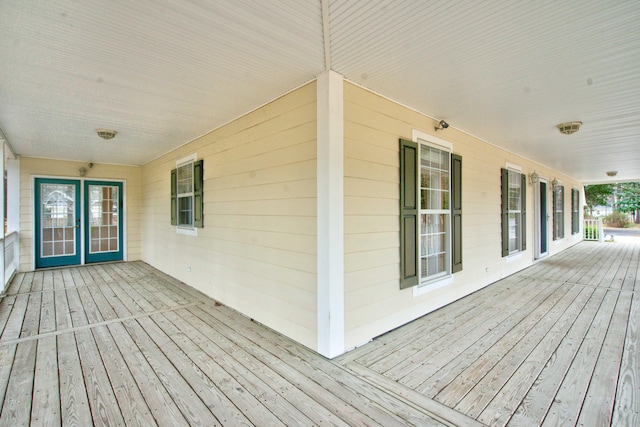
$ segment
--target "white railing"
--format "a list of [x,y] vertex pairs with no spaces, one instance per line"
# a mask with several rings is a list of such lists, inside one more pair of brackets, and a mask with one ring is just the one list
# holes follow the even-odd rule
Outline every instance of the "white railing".
[[603,222],[601,218],[596,219],[584,219],[584,240],[590,240],[595,241],[604,242],[604,237]]
[[4,279],[3,283],[0,283],[0,293],[4,292],[9,282],[17,271],[19,256],[18,252],[19,250],[19,236],[17,231],[14,231],[5,236],[3,240],[4,250],[1,254],[2,256],[2,261],[4,265]]

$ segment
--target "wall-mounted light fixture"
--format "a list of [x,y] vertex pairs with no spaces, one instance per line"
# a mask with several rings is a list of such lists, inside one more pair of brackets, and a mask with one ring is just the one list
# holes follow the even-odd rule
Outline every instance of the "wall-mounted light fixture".
[[560,183],[555,177],[552,182],[552,188],[554,189],[560,185]]
[[445,129],[449,127],[449,125],[446,121],[442,120],[439,120],[441,121],[437,124],[439,125],[435,127],[435,131],[441,130]]
[[[80,167],[78,171],[79,171],[79,175],[82,177],[86,176],[87,170],[88,169],[84,167]],[[89,169],[92,169],[94,165],[92,162],[88,164]]]
[[533,185],[535,185],[539,183],[539,179],[540,179],[539,175],[535,171],[529,175],[530,183]]

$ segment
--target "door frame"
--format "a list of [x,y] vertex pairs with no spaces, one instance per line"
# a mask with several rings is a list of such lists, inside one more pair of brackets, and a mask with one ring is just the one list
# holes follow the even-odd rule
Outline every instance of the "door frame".
[[[549,252],[549,202],[548,179],[540,177],[538,181],[534,185],[534,239],[535,243],[534,248],[534,257],[536,260],[546,257]],[[541,191],[541,184],[544,184],[544,191]],[[543,207],[541,201],[544,196],[544,205]],[[544,207],[544,213],[542,210]]]
[[35,214],[36,208],[36,201],[35,197],[36,187],[36,180],[51,180],[74,181],[79,182],[80,190],[80,228],[81,232],[80,237],[80,263],[71,265],[86,265],[85,256],[85,211],[84,207],[85,203],[84,184],[85,181],[92,181],[108,183],[121,183],[122,185],[122,224],[122,260],[127,261],[127,227],[128,215],[124,214],[127,212],[127,189],[126,185],[127,181],[124,179],[116,179],[95,177],[97,178],[66,176],[38,175],[32,175],[31,180],[31,195],[33,204],[31,208],[33,237],[32,260],[31,264],[34,271],[38,268],[48,268],[46,267],[36,267],[37,249],[36,240],[38,231],[39,221]]
[[[93,263],[124,260],[124,254],[124,206],[123,181],[112,181],[85,179],[82,183],[83,211],[83,216],[84,232],[82,233],[84,254],[83,255],[83,263]],[[90,210],[88,193],[90,185],[109,186],[114,186],[118,188],[119,196],[118,205],[118,229],[119,251],[100,253],[94,255],[90,255],[89,247],[91,243],[91,230],[89,214]]]

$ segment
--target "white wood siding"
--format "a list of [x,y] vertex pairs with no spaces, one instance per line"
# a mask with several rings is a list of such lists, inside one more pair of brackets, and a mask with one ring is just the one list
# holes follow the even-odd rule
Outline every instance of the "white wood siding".
[[412,290],[399,290],[399,181],[398,138],[411,139],[413,129],[432,135],[437,121],[352,84],[345,83],[345,330],[346,349],[352,348],[394,328],[442,306],[532,264],[533,260],[534,193],[531,184],[527,188],[527,250],[516,260],[501,257],[501,187],[500,170],[507,162],[519,165],[527,176],[535,170],[541,177],[561,180],[565,188],[565,231],[565,238],[559,242],[549,241],[549,254],[556,253],[580,241],[581,235],[570,235],[571,203],[569,190],[574,186],[581,188],[581,183],[550,169],[505,151],[453,128],[438,132],[437,137],[453,143],[453,152],[463,156],[463,271],[455,274],[453,284],[414,298]]
[[[317,347],[316,285],[316,84],[312,83],[195,140],[143,167],[143,209],[145,220],[143,224],[143,259],[155,267],[183,281],[217,300],[313,349]],[[170,173],[177,159],[194,153],[204,161],[204,228],[197,230],[197,237],[177,234],[170,222]]]

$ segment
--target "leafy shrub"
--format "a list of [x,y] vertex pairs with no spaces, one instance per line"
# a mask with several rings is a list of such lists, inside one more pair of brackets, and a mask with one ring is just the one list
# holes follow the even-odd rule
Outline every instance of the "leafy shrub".
[[584,228],[584,237],[585,239],[594,240],[598,240],[599,238],[598,227],[594,226],[587,226],[585,227]]
[[627,228],[630,224],[628,215],[620,211],[614,211],[613,213],[604,217],[604,224],[609,227],[618,228]]

